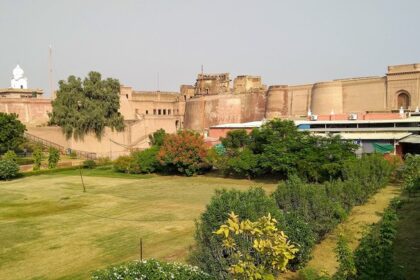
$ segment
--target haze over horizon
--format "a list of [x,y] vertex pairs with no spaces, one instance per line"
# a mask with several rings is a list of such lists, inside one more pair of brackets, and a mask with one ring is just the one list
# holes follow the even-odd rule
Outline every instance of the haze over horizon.
[[42,88],[49,97],[48,64],[48,46],[53,45],[54,84],[57,90],[59,80],[72,75],[83,77],[91,70],[99,71],[105,77],[118,78],[121,83],[137,90],[156,90],[159,72],[159,89],[178,91],[181,84],[193,84],[202,64],[207,73],[231,72],[231,79],[238,75],[261,75],[264,84],[297,84],[351,77],[385,75],[388,65],[420,62],[420,37],[418,33],[418,15],[420,0],[386,1],[335,1],[331,0],[311,1],[196,1],[192,0],[162,1],[138,1],[130,0],[92,1],[3,0],[0,4],[0,33],[4,39],[1,44],[0,88],[9,88],[13,68],[19,63],[25,72],[30,88]]

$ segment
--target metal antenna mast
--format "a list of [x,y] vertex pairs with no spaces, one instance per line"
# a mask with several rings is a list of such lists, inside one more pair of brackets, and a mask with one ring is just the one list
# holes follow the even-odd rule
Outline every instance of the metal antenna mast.
[[53,82],[53,77],[52,60],[52,45],[49,45],[49,77],[50,91],[50,95],[52,99],[56,97],[54,95]]

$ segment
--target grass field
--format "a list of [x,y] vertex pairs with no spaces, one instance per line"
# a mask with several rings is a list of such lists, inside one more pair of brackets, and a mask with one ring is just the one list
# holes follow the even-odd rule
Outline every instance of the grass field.
[[139,239],[143,237],[144,249],[144,257],[179,261],[185,258],[189,248],[193,243],[194,221],[204,209],[216,188],[235,188],[244,190],[251,186],[260,185],[270,192],[276,187],[274,183],[257,182],[205,176],[199,176],[190,178],[173,176],[135,175],[125,176],[98,169],[84,172],[84,180],[88,191],[83,194],[78,170],[71,170],[54,174],[33,176],[7,182],[0,182],[0,279],[87,279],[92,271],[113,264],[139,257]]

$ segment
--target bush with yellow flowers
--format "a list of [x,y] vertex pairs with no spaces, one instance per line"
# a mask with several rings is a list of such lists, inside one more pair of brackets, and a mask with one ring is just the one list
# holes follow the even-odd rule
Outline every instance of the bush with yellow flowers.
[[225,258],[228,258],[229,265],[229,273],[235,279],[243,279],[254,280],[258,279],[267,280],[275,279],[276,275],[286,270],[287,263],[294,258],[298,250],[288,239],[284,232],[277,228],[277,221],[269,214],[260,218],[254,222],[247,220],[240,221],[239,217],[232,212],[227,220],[214,234],[221,236]]

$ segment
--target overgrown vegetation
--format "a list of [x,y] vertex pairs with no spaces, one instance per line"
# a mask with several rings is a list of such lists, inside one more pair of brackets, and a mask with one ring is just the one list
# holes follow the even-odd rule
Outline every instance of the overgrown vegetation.
[[123,116],[118,112],[120,105],[119,96],[120,84],[117,79],[108,78],[103,80],[100,73],[96,72],[89,72],[88,76],[82,81],[82,79],[74,76],[69,76],[66,82],[63,80],[59,81],[59,88],[57,92],[56,98],[52,103],[53,110],[51,114],[49,123],[60,126],[67,138],[82,138],[87,134],[91,132],[95,134],[97,138],[101,137],[104,131],[105,127],[109,127],[113,130],[122,131],[124,128]]

